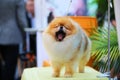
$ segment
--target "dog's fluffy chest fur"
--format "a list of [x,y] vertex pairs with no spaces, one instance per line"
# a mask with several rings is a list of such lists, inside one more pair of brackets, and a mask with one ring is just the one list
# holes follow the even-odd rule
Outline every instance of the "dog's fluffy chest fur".
[[[80,35],[75,35],[71,37],[72,36],[70,36],[66,38],[62,41],[61,42],[57,41],[56,42],[53,38],[49,38],[51,37],[48,33],[47,35],[45,34],[44,38],[43,36],[45,46],[47,50],[48,51],[50,51],[48,53],[51,59],[53,60],[54,59],[62,62],[62,61],[66,62],[71,60],[69,59],[71,59],[76,56],[73,55],[77,54],[77,56],[80,55],[80,49],[78,49],[78,45],[79,47],[81,43],[80,42],[81,38],[80,40],[81,37],[77,37]],[[50,46],[47,46],[48,45]]]

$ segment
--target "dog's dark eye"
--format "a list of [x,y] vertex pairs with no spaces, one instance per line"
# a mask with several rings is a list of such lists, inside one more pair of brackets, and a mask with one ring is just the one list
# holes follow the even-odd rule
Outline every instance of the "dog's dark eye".
[[66,29],[70,30],[69,26],[65,26]]
[[55,26],[52,28],[57,28],[59,26]]

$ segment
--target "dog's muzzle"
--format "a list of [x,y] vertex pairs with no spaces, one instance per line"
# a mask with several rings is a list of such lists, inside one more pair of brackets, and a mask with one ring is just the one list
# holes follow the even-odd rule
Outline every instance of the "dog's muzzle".
[[56,32],[56,39],[57,41],[61,41],[65,38],[66,34],[63,29],[63,27],[60,27],[59,31]]

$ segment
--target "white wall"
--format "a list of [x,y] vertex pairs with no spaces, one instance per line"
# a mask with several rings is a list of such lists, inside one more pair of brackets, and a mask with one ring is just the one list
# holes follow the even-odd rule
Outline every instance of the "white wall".
[[115,13],[116,20],[117,30],[118,37],[119,49],[120,51],[120,0],[114,0]]
[[44,1],[46,0],[35,0],[35,20],[36,18],[35,23],[37,25],[35,25],[38,29],[39,31],[37,33],[37,65],[38,67],[42,67],[43,61],[47,59],[48,59],[48,57],[44,49],[42,42],[42,33],[43,29],[47,26],[47,22],[46,19],[48,18],[45,17],[46,13],[45,9],[46,10],[45,2]]

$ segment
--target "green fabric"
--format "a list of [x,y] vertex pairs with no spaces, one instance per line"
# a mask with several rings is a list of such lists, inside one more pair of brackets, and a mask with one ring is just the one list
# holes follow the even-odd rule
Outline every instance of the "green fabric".
[[85,67],[85,73],[75,73],[73,77],[71,78],[64,78],[63,74],[64,76],[64,68],[61,72],[61,76],[59,78],[55,78],[51,76],[52,74],[52,68],[50,67],[42,67],[40,68],[32,68],[24,69],[21,80],[109,80],[106,78],[97,78],[98,75],[100,75],[100,73],[90,67]]

